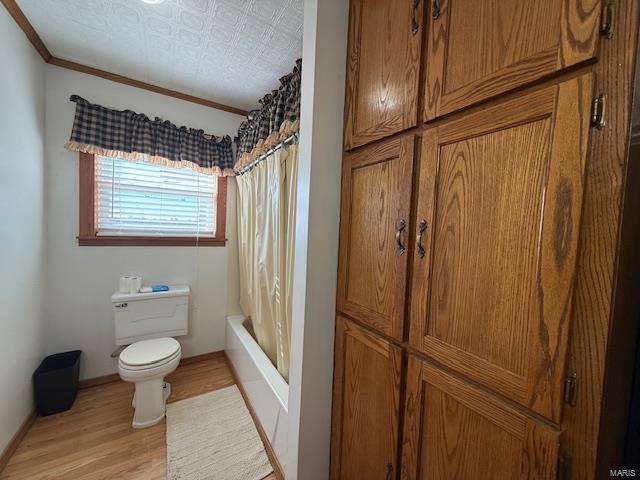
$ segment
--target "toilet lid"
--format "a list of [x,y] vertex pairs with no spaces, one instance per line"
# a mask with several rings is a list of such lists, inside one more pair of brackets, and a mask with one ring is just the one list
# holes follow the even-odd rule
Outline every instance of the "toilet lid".
[[133,343],[122,351],[119,358],[122,363],[131,366],[142,366],[160,362],[176,354],[180,349],[180,344],[173,338],[157,338],[159,339],[144,340]]

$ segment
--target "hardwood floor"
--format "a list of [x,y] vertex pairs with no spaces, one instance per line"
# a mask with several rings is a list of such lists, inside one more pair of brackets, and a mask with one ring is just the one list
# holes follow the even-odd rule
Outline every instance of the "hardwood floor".
[[[85,480],[110,479],[166,479],[166,457],[165,422],[146,429],[136,430],[131,427],[133,385],[120,381],[80,390],[72,410],[48,417],[38,417],[4,470],[0,474],[0,480],[36,479],[62,479]],[[169,403],[233,385],[235,382],[224,357],[219,357],[181,366],[166,379],[171,383],[172,393]],[[276,480],[277,476],[273,473],[263,480]]]

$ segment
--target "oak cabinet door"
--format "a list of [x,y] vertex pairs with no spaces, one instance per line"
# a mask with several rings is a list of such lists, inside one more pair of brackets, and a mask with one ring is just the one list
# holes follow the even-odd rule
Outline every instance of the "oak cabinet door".
[[432,9],[428,15],[429,21],[426,51],[426,80],[424,106],[425,121],[492,97],[551,74],[559,70],[595,57],[601,13],[601,0],[440,0],[432,2]]
[[422,30],[421,25],[423,1],[414,6],[414,0],[351,0],[349,27],[349,44],[348,48],[345,117],[345,148],[349,149],[415,126],[417,122],[417,107]]
[[403,436],[401,480],[429,480],[454,479],[475,480],[498,479],[502,480],[541,479],[555,479],[559,444],[559,432],[538,421],[533,420],[502,401],[428,364],[410,356],[408,362]]
[[331,476],[332,480],[388,480],[396,477],[398,469],[396,463],[399,440],[399,425],[401,366],[401,352],[399,348],[338,316],[336,324],[336,334],[332,421]]
[[337,301],[339,311],[353,317],[380,332],[401,340],[403,335],[406,285],[407,254],[412,178],[415,137],[408,137],[368,148],[355,154],[346,155],[343,163],[338,284]]
[[556,423],[560,424],[565,360],[572,305],[573,285],[580,224],[592,94],[592,74],[588,74],[478,110],[425,132],[420,163],[420,186],[416,208],[417,222],[427,222],[420,244],[426,253],[414,255],[409,340],[413,346],[439,362],[519,403]]

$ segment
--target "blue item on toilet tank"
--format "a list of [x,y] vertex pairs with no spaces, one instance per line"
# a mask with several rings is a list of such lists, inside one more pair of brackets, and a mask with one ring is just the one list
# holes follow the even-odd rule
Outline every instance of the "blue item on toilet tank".
[[160,292],[169,291],[170,287],[166,285],[153,285],[151,286],[143,287],[138,291],[141,293],[145,293]]

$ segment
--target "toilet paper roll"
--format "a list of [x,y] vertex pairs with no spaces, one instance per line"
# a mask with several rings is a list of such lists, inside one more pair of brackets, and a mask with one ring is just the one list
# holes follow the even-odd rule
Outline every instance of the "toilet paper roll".
[[138,276],[132,276],[130,280],[130,292],[131,294],[138,293],[142,286],[142,277]]
[[131,291],[131,277],[129,276],[121,276],[119,280],[119,292],[122,293],[130,293]]
[[127,293],[131,294],[138,293],[142,285],[142,277],[138,276],[122,276],[119,280],[119,289],[120,293]]

